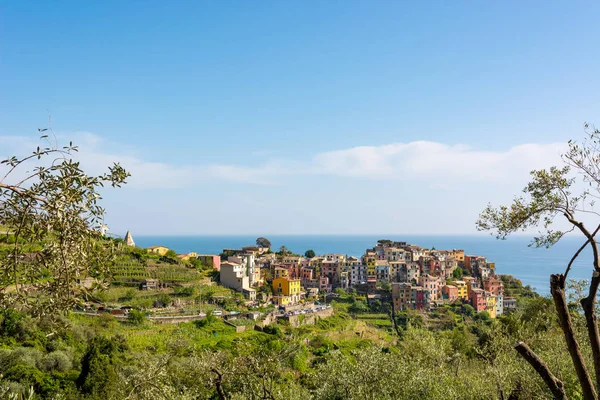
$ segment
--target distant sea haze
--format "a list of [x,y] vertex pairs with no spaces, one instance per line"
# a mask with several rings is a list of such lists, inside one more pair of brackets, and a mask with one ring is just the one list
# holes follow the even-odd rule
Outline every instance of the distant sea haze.
[[[515,236],[503,241],[486,235],[273,235],[266,235],[275,251],[283,245],[295,253],[302,254],[307,250],[312,249],[318,254],[335,253],[359,257],[363,255],[366,249],[374,247],[379,239],[388,239],[398,241],[404,241],[427,248],[446,249],[464,249],[466,254],[484,256],[491,262],[495,262],[497,273],[513,275],[522,281],[524,285],[531,285],[539,293],[545,295],[549,294],[549,278],[551,273],[562,273],[573,254],[585,242],[581,237],[573,236],[565,237],[551,249],[527,247],[532,238],[521,236]],[[243,235],[221,236],[137,236],[132,232],[136,245],[142,247],[161,245],[172,249],[178,253],[196,252],[210,254],[218,254],[225,248],[240,248],[244,246],[255,245],[256,236]],[[592,271],[592,252],[588,247],[578,258],[569,276],[574,279],[589,279]]]

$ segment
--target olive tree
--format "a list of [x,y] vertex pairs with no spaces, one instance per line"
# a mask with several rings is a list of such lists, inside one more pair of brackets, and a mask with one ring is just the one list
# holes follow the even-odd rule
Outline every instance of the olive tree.
[[[523,195],[516,197],[510,205],[497,207],[490,205],[482,212],[477,222],[478,229],[492,232],[498,239],[505,239],[509,234],[531,228],[538,228],[538,232],[531,245],[539,247],[549,247],[555,244],[569,232],[576,232],[583,236],[582,244],[569,261],[565,260],[565,269],[563,273],[551,274],[550,279],[550,289],[567,347],[585,399],[597,399],[597,391],[600,386],[600,341],[595,304],[600,282],[600,261],[596,236],[600,228],[600,214],[594,210],[594,201],[600,197],[600,131],[586,124],[586,137],[583,142],[569,141],[567,150],[562,156],[563,166],[531,171],[531,180],[523,190]],[[565,294],[568,275],[575,260],[587,246],[591,246],[593,258],[590,270],[591,276],[586,295],[580,301],[585,316],[588,340],[592,351],[595,379],[593,380],[583,357],[580,344],[575,334],[572,320]],[[551,373],[549,367],[528,347],[520,341],[515,348],[532,365],[544,380],[556,398],[566,398],[563,384]],[[555,223],[562,219],[566,228],[557,228]]]
[[5,253],[0,256],[0,307],[5,308],[17,308],[37,316],[70,310],[87,292],[81,283],[82,278],[97,278],[96,282],[103,282],[111,262],[111,249],[116,245],[105,237],[103,218],[105,211],[99,204],[101,197],[99,191],[105,184],[118,187],[125,182],[129,174],[117,163],[109,167],[107,173],[97,176],[90,176],[82,170],[79,162],[73,159],[73,154],[79,149],[70,142],[68,146],[60,147],[51,127],[38,130],[52,134],[40,136],[43,144],[27,155],[9,157],[0,163],[0,224],[3,228],[7,245],[3,246]]

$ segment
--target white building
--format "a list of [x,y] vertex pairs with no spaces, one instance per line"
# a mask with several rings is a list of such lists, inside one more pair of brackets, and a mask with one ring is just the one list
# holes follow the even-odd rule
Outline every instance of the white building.
[[250,278],[246,275],[247,269],[245,265],[229,261],[221,264],[220,275],[220,281],[223,286],[228,287],[242,293],[251,300],[256,300],[256,291],[250,287]]

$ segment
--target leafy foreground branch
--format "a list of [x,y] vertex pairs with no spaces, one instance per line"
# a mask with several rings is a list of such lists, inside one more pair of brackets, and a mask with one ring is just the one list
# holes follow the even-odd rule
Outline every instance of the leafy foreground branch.
[[[500,239],[505,239],[509,234],[535,227],[541,230],[531,245],[549,247],[555,244],[569,232],[577,232],[583,236],[585,240],[579,250],[575,253],[562,274],[553,274],[550,278],[550,287],[558,318],[571,359],[581,387],[583,398],[587,400],[595,400],[600,386],[600,339],[596,311],[596,299],[600,282],[600,260],[596,235],[600,229],[600,214],[594,210],[595,201],[600,195],[600,131],[591,128],[586,124],[587,139],[581,144],[569,140],[569,150],[561,156],[564,164],[561,168],[553,167],[548,170],[537,170],[531,172],[532,179],[523,190],[524,196],[516,197],[511,205],[497,208],[490,205],[482,212],[477,223],[478,229],[491,231]],[[593,258],[591,269],[592,273],[587,295],[580,301],[585,317],[588,340],[591,348],[595,379],[592,379],[575,332],[572,319],[565,296],[565,283],[573,263],[587,246],[591,247]],[[564,220],[571,228],[566,230],[553,230],[552,225],[559,219]],[[557,382],[552,379],[544,378],[556,398],[564,398],[557,395]],[[575,193],[577,180],[574,175],[587,187]],[[587,228],[590,221],[594,229]],[[543,376],[541,368],[538,372]]]
[[81,169],[80,163],[71,158],[78,148],[71,143],[63,148],[59,146],[51,128],[39,130],[51,132],[53,140],[47,134],[40,137],[46,146],[36,148],[31,154],[22,157],[12,156],[0,162],[0,225],[4,229],[5,243],[0,248],[0,306],[5,309],[16,308],[40,316],[69,310],[86,295],[86,290],[80,284],[81,278],[95,278],[101,285],[112,260],[112,241],[106,240],[102,229],[104,210],[99,204],[101,197],[99,191],[106,183],[116,188],[124,183],[129,175],[118,163],[111,166],[105,174],[98,176],[89,176]]

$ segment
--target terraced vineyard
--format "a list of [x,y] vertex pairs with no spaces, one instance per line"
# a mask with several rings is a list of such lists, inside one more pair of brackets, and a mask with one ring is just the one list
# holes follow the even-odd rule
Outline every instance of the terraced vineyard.
[[160,279],[161,281],[182,282],[188,282],[198,280],[200,277],[197,271],[185,267],[173,266],[159,266],[155,267],[149,268],[149,273],[151,278]]
[[118,282],[131,282],[146,279],[158,279],[162,281],[175,282],[188,282],[198,280],[200,277],[197,271],[183,266],[177,266],[165,264],[156,264],[148,266],[141,262],[128,257],[124,258],[118,260],[112,270],[112,278]]
[[383,313],[377,314],[366,313],[364,314],[358,314],[356,318],[363,321],[368,324],[379,329],[387,329],[392,327],[392,323],[388,315]]
[[138,280],[152,278],[149,273],[146,266],[140,262],[132,259],[126,260],[118,260],[116,264],[112,269],[112,277],[115,281],[128,282],[134,280]]

